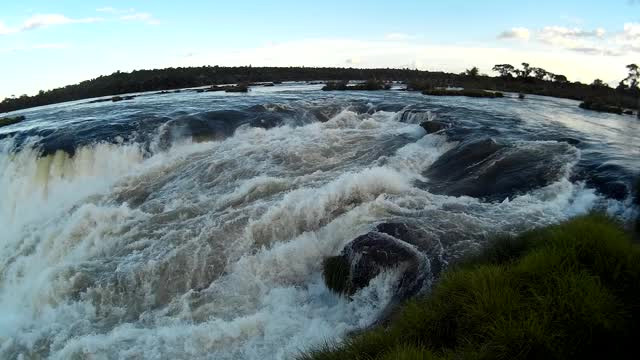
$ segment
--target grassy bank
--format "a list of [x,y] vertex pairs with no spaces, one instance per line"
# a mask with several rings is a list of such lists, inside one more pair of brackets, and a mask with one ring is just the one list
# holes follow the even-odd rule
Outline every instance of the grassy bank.
[[340,345],[329,344],[300,355],[299,359],[516,359],[636,358],[635,334],[640,333],[640,251],[618,224],[603,215],[588,215],[557,225],[529,232],[518,237],[497,239],[480,254],[447,271],[428,297],[417,299],[406,304],[388,326],[375,328],[350,338]]

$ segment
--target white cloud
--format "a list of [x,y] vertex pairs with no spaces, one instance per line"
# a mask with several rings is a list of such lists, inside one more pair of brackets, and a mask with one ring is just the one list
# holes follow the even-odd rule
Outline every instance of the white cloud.
[[133,13],[135,14],[124,15],[120,17],[121,20],[128,21],[139,21],[144,22],[148,24],[151,24],[156,25],[160,23],[160,21],[156,19],[149,13]]
[[598,28],[594,30],[587,31],[579,28],[569,28],[558,26],[548,26],[544,27],[540,33],[541,36],[555,37],[576,38],[603,37],[606,32],[603,28]]
[[102,21],[104,20],[101,18],[94,17],[75,19],[69,18],[60,14],[36,14],[25,20],[21,26],[11,28],[6,26],[4,23],[0,22],[0,35],[4,35],[14,33],[45,27],[77,23],[90,23]]
[[500,39],[515,39],[519,40],[528,41],[530,37],[530,32],[527,28],[521,27],[515,27],[511,29],[503,32],[498,35],[499,40]]
[[538,39],[539,41],[549,45],[557,46],[576,51],[581,51],[594,54],[599,53],[606,53],[613,54],[613,51],[604,47],[596,45],[591,39],[602,39],[606,33],[605,29],[599,28],[594,30],[588,31],[577,28],[572,29],[558,26],[549,26],[543,28],[538,34]]
[[628,51],[636,52],[640,52],[640,23],[626,23],[623,28],[623,32],[617,35],[615,39],[615,42],[624,49]]
[[499,34],[498,39],[510,39],[519,38],[524,40],[530,37],[534,38],[538,43],[575,52],[592,55],[619,56],[629,52],[636,52],[640,51],[640,24],[630,23],[624,25],[624,31],[616,35],[612,34],[610,36],[604,28],[598,28],[591,30],[584,30],[580,28],[570,28],[559,26],[547,26],[538,31],[532,32],[523,28],[514,28]]
[[78,19],[72,19],[60,14],[36,14],[26,20],[25,21],[20,29],[20,31],[28,30],[55,25],[61,25],[75,23],[91,23],[101,21],[103,19],[94,17]]
[[[106,20],[100,17],[70,18],[61,14],[36,14],[25,20],[21,26],[15,27],[9,27],[0,21],[0,35],[4,35],[53,26],[80,23],[92,23],[104,21]],[[148,13],[134,13],[135,9],[117,9],[110,7],[102,7],[95,10],[99,12],[115,14],[120,14],[117,19],[123,21],[138,21],[150,24],[156,25],[161,22]]]
[[545,44],[562,48],[573,51],[594,55],[606,55],[615,56],[620,54],[620,52],[607,46],[599,41],[604,38],[606,32],[603,28],[599,28],[592,30],[583,30],[579,28],[568,28],[557,26],[549,26],[543,28],[537,35],[537,40]]

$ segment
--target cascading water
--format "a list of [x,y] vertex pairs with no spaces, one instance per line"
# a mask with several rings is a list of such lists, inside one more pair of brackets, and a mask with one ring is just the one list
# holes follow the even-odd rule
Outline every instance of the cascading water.
[[[312,86],[288,85],[256,90],[250,96],[188,93],[141,97],[130,103],[72,104],[29,110],[27,123],[3,128],[0,141],[0,187],[4,193],[0,207],[0,358],[227,359],[290,358],[303,349],[339,338],[375,322],[392,299],[397,273],[385,271],[351,298],[336,296],[325,287],[321,275],[322,259],[338,253],[348,242],[384,222],[411,222],[438,242],[445,262],[478,248],[491,234],[521,231],[599,208],[625,219],[636,213],[629,196],[615,197],[606,192],[618,183],[629,184],[639,169],[640,146],[624,139],[640,135],[640,125],[620,116],[577,112],[572,102],[531,97],[526,105],[511,99],[430,99],[404,92],[346,93],[329,97]],[[554,178],[497,200],[448,193],[447,183],[436,184],[431,165],[472,139],[490,137],[508,145],[474,168],[478,176],[508,175],[513,163],[543,162],[553,171]],[[450,122],[452,131],[426,135],[418,123],[435,117]],[[561,137],[579,139],[581,146],[568,145]],[[598,172],[599,165],[607,163],[607,172]]]

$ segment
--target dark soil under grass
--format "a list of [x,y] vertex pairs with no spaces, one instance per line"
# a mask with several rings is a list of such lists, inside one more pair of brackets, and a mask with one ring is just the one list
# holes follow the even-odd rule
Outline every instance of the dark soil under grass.
[[602,215],[595,214],[577,218],[561,224],[529,232],[515,238],[498,238],[481,253],[447,270],[429,296],[409,301],[387,327],[380,326],[349,338],[340,344],[327,344],[300,355],[298,359],[592,359],[614,359],[637,358],[636,337],[640,332],[640,250],[616,222]]

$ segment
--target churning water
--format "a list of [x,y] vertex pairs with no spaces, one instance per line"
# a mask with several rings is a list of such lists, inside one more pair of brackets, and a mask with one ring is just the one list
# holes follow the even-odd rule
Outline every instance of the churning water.
[[[401,91],[325,93],[316,86],[291,84],[255,89],[248,95],[213,93],[146,94],[128,102],[108,103],[77,102],[24,111],[27,121],[0,130],[0,358],[11,359],[274,359],[289,358],[309,347],[339,338],[375,322],[391,299],[397,275],[385,271],[351,298],[338,297],[324,286],[321,275],[322,259],[339,253],[347,242],[385,222],[412,223],[438,243],[443,263],[478,248],[494,233],[515,233],[599,208],[625,220],[636,214],[630,195],[632,180],[640,171],[640,122],[631,117],[585,112],[572,101],[530,96],[527,100],[497,99],[431,98]],[[451,168],[484,148],[459,146],[490,138],[502,147],[469,170]],[[419,123],[435,119],[447,124],[447,130],[427,135]]]

